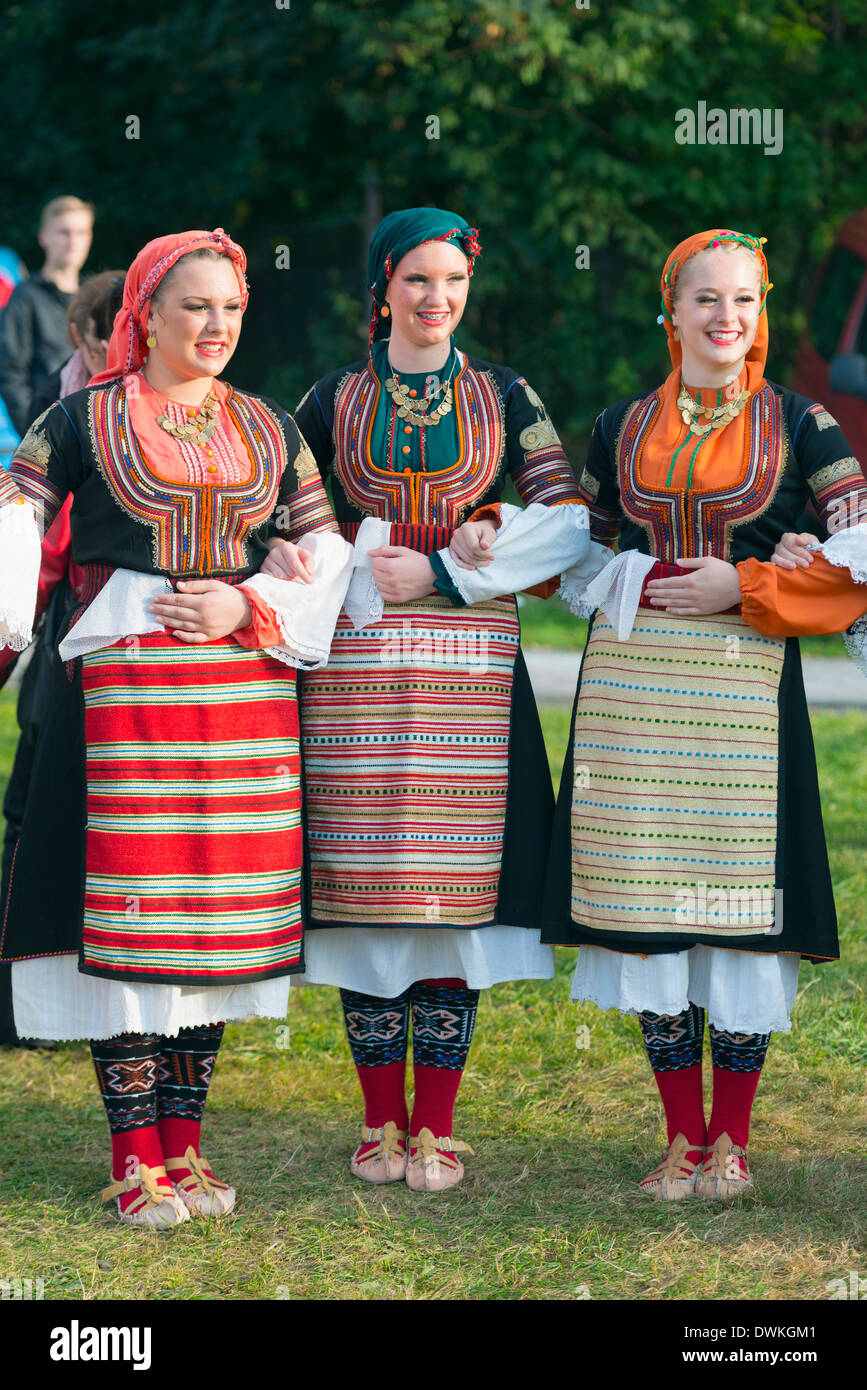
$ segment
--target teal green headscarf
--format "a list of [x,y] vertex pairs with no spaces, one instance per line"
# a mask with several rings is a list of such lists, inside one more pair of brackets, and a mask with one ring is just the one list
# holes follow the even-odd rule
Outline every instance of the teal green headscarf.
[[469,275],[473,273],[474,260],[482,251],[478,241],[478,231],[457,214],[437,208],[417,207],[389,213],[378,225],[371,240],[368,257],[368,282],[374,301],[370,324],[370,342],[388,335],[389,321],[381,318],[380,312],[392,273],[404,255],[425,241],[436,240],[451,242],[459,247],[467,257]]

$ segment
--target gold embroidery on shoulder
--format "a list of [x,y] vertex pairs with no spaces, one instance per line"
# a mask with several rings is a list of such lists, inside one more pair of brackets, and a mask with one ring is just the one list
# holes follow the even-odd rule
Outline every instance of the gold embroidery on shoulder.
[[295,458],[294,465],[296,477],[300,481],[319,476],[319,470],[315,458],[306,442],[302,439],[299,451]]
[[51,447],[48,441],[46,433],[39,428],[46,418],[53,406],[38,416],[29,427],[24,437],[14,451],[15,457],[22,458],[36,467],[44,474],[47,470],[51,455]]
[[834,417],[822,406],[816,406],[811,409],[818,430],[821,431],[831,427],[836,427],[838,423]]
[[532,387],[526,381],[521,382],[528,401],[539,413],[537,421],[525,427],[519,436],[519,443],[525,453],[555,447],[562,447],[557,433],[541,399]]
[[585,493],[595,500],[598,494],[600,486],[600,481],[585,467],[581,475],[579,482],[579,488]]
[[809,477],[808,482],[814,493],[822,491],[829,486],[847,478],[857,479],[860,483],[865,479],[857,459],[853,456],[848,456],[825,466]]
[[519,440],[520,445],[525,452],[535,451],[544,448],[556,447],[560,445],[560,441],[551,421],[545,414],[542,419],[528,426],[520,433]]

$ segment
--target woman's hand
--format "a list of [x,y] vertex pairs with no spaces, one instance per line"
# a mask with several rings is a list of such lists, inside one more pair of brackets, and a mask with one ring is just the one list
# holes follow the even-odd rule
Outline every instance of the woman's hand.
[[652,606],[662,608],[668,612],[684,615],[704,615],[722,612],[741,601],[740,579],[736,567],[715,557],[697,557],[678,560],[678,565],[691,572],[665,579],[648,581],[646,588]]
[[489,553],[497,534],[497,529],[492,521],[484,519],[479,521],[468,521],[454,531],[449,546],[449,552],[459,567],[466,569],[475,569],[489,564],[494,557]]
[[815,552],[806,548],[811,545],[816,545],[817,537],[812,533],[785,533],[777,544],[771,558],[772,563],[789,570],[801,567],[805,568],[812,564]]
[[369,552],[372,563],[373,574],[382,597],[388,602],[399,603],[411,601],[434,593],[434,571],[427,556],[410,548],[399,546],[382,546]]
[[314,558],[310,552],[288,541],[275,538],[269,544],[269,553],[261,567],[261,573],[268,574],[283,580],[311,583],[313,578]]
[[202,643],[223,637],[248,626],[252,619],[251,607],[246,597],[238,588],[217,580],[178,581],[178,593],[157,597],[150,603],[150,613],[181,641],[192,643]]

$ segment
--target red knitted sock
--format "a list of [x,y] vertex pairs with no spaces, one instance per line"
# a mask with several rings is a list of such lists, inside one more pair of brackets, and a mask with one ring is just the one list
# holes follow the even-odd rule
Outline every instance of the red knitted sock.
[[[195,1153],[200,1154],[201,1121],[197,1121],[186,1118],[172,1117],[158,1118],[158,1129],[163,1151],[166,1158],[183,1158],[188,1146],[192,1146]],[[176,1183],[190,1176],[190,1170],[186,1168],[172,1168],[170,1175],[172,1181]]]
[[[365,1102],[365,1126],[379,1130],[389,1121],[393,1121],[399,1130],[406,1130],[408,1126],[408,1113],[405,1090],[406,1058],[391,1063],[373,1067],[356,1067]],[[358,1157],[376,1147],[377,1141],[362,1143],[356,1153]]]
[[713,1101],[706,1142],[709,1148],[724,1133],[728,1133],[734,1143],[746,1148],[748,1143],[751,1111],[761,1071],[743,1072],[729,1071],[713,1067]]
[[698,1065],[667,1071],[653,1071],[664,1107],[667,1126],[668,1143],[671,1144],[678,1133],[682,1133],[693,1147],[701,1149],[707,1141],[702,1088],[702,1065]]
[[418,1136],[421,1128],[428,1127],[436,1138],[452,1136],[454,1106],[463,1075],[463,1070],[424,1066],[415,1063],[414,1068],[415,1096],[410,1127],[410,1135]]
[[[157,1127],[151,1124],[144,1128],[122,1131],[111,1135],[112,1151],[112,1176],[116,1181],[133,1175],[135,1168],[142,1163],[152,1169],[164,1166],[164,1156]],[[120,1207],[123,1212],[142,1194],[139,1186],[120,1196]],[[160,1178],[156,1185],[162,1190],[171,1192],[171,1181],[167,1178]]]

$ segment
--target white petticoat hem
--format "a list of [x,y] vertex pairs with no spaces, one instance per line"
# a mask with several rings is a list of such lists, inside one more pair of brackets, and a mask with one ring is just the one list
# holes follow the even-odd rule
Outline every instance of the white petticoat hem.
[[539,931],[503,925],[474,929],[434,928],[316,928],[305,933],[305,973],[293,977],[293,984],[327,984],[382,998],[394,999],[413,983],[422,979],[457,978],[466,980],[468,989],[481,989],[515,979],[551,979],[554,975],[554,948],[541,944]]
[[691,1002],[707,1010],[709,1022],[722,1031],[746,1033],[788,1032],[791,1027],[791,1013],[796,995],[800,957],[793,953],[766,954],[698,945],[685,951],[650,955],[645,957],[585,944],[580,950],[571,986],[571,998],[576,1002],[593,1002],[603,1009],[615,1008],[628,1015],[647,1011],[662,1015],[674,1015],[685,1011]]
[[181,1028],[252,1017],[286,1017],[291,976],[248,983],[191,986],[150,983],[132,983],[80,974],[77,955],[68,954],[14,962],[11,968],[14,1023],[19,1036],[63,1041],[112,1038],[122,1033],[153,1033],[173,1038]]

